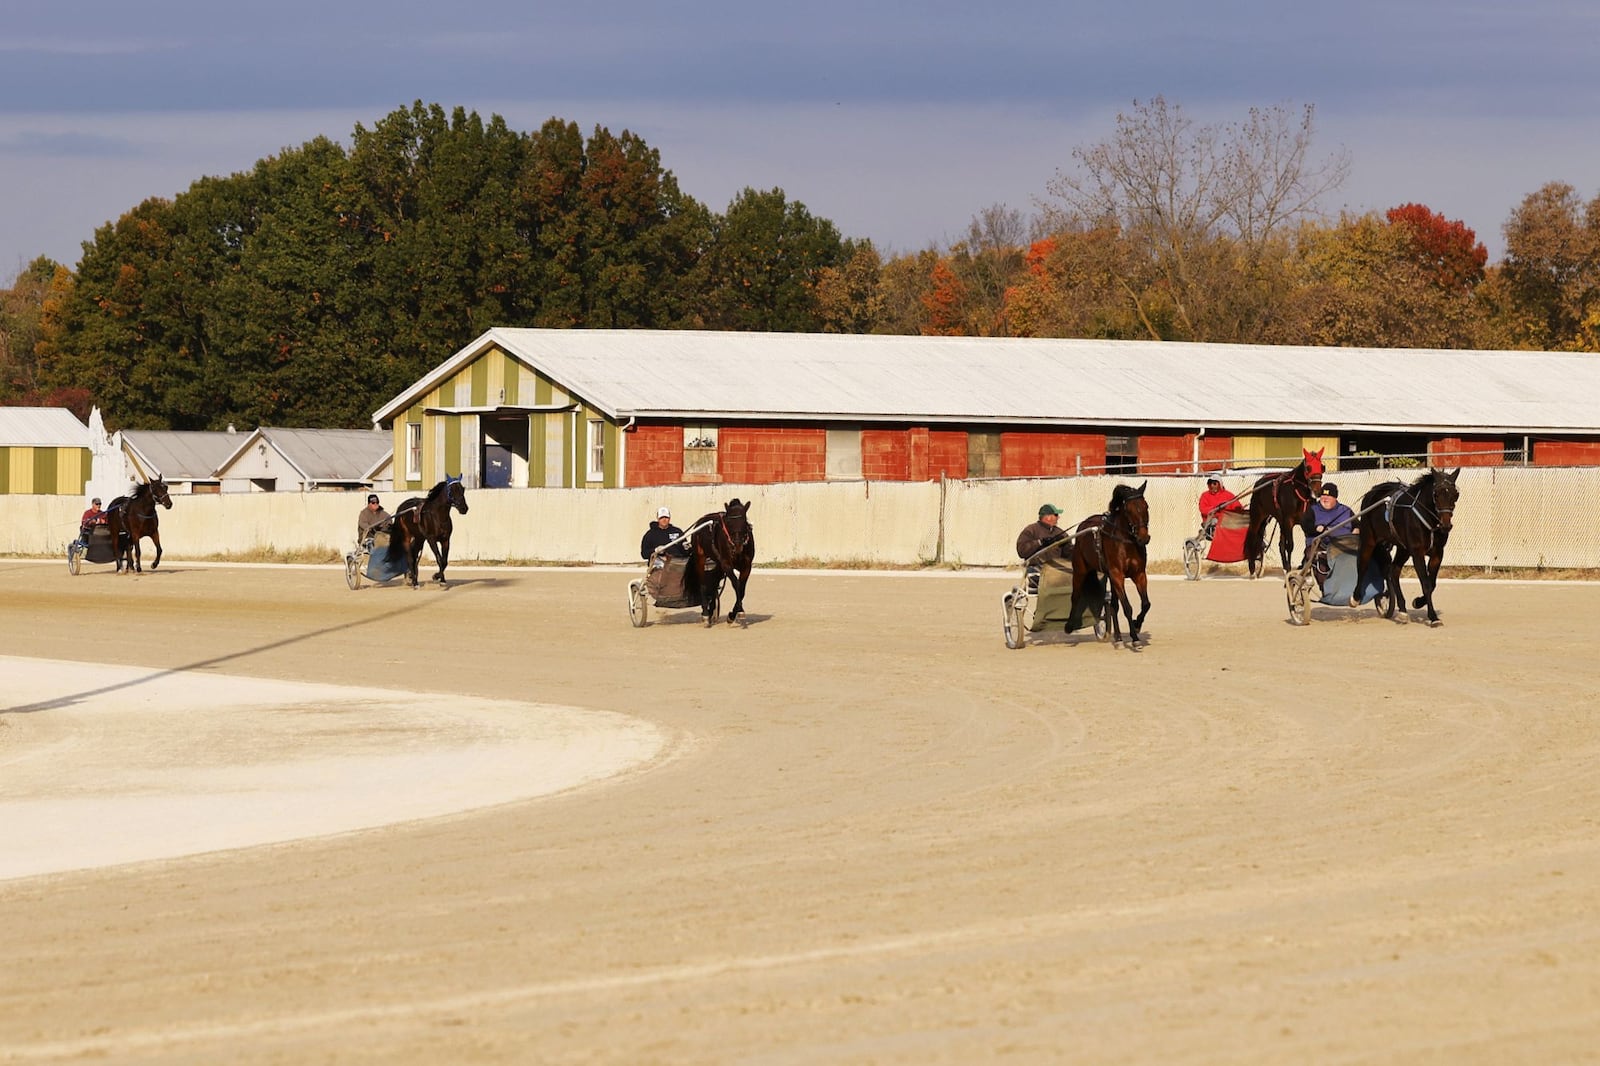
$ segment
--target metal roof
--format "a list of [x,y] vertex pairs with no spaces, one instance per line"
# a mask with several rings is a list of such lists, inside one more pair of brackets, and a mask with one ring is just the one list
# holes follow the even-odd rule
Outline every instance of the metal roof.
[[65,408],[27,407],[0,407],[0,446],[35,447],[90,447],[88,428]]
[[141,474],[147,477],[158,473],[169,482],[214,481],[219,464],[244,440],[244,435],[237,432],[207,431],[181,431],[130,429],[121,431],[123,443],[135,452],[139,465],[147,467]]
[[320,483],[365,482],[393,451],[393,440],[389,434],[372,430],[328,429],[292,429],[261,427],[249,435],[216,464],[217,472],[227,466],[258,438],[265,439],[299,471],[307,481]]
[[484,333],[376,413],[373,421],[385,421],[492,347],[499,347],[611,417],[752,418],[1183,427],[1266,431],[1284,429],[1600,433],[1600,355],[1550,352],[1264,346],[1131,341],[658,331],[496,328]]

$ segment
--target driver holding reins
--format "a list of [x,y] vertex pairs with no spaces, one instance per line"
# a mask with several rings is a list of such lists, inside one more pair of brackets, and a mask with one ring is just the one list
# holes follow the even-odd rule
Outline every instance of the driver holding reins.
[[358,516],[358,542],[365,543],[373,533],[387,528],[394,517],[382,508],[379,496],[374,493],[368,495],[366,506],[362,508]]

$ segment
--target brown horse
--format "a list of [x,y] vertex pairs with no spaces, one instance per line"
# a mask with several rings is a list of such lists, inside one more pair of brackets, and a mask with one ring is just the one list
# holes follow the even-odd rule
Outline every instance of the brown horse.
[[1266,522],[1273,518],[1278,524],[1279,547],[1282,565],[1286,575],[1291,567],[1294,542],[1293,530],[1300,522],[1307,508],[1320,489],[1324,468],[1322,459],[1324,448],[1313,452],[1302,448],[1303,460],[1291,470],[1260,476],[1251,491],[1249,525],[1246,532],[1244,550],[1251,578],[1258,577],[1264,570]]
[[392,572],[404,565],[407,583],[414,589],[419,586],[418,569],[424,543],[431,551],[439,567],[432,579],[441,585],[447,585],[445,577],[453,525],[450,513],[453,508],[464,515],[468,513],[462,477],[447,477],[430,490],[426,497],[405,499],[395,512],[390,543],[385,559]]
[[[1368,490],[1362,499],[1358,572],[1363,574],[1375,553],[1384,562],[1388,594],[1383,616],[1392,619],[1403,597],[1400,587],[1400,574],[1409,555],[1423,592],[1411,603],[1413,608],[1426,607],[1428,625],[1436,626],[1441,623],[1432,599],[1442,559],[1453,525],[1453,512],[1460,498],[1457,483],[1460,467],[1451,472],[1432,468],[1408,487],[1398,480],[1379,484]],[[1393,558],[1384,560],[1383,546],[1394,546]]]
[[[1105,514],[1089,516],[1078,524],[1072,549],[1073,571],[1073,604],[1079,604],[1089,583],[1106,582],[1104,603],[1096,629],[1099,636],[1109,627],[1113,641],[1120,644],[1122,637],[1117,605],[1129,623],[1129,647],[1137,650],[1142,624],[1151,607],[1147,585],[1147,548],[1150,538],[1148,501],[1143,497],[1148,481],[1136,488],[1121,484],[1115,487]],[[1125,584],[1131,578],[1139,594],[1141,605],[1138,615],[1134,615]]]
[[141,540],[147,537],[153,542],[156,554],[151,569],[157,569],[163,553],[159,532],[158,506],[167,509],[173,507],[169,492],[162,476],[151,481],[138,484],[130,495],[115,497],[106,510],[107,522],[117,554],[117,572],[142,572]]
[[732,583],[736,598],[726,622],[733,624],[744,612],[743,601],[754,558],[755,548],[753,529],[748,520],[749,503],[735,498],[726,503],[724,511],[707,514],[691,525],[690,556],[686,583],[699,601],[707,626],[712,625],[720,608],[720,591],[724,578]]

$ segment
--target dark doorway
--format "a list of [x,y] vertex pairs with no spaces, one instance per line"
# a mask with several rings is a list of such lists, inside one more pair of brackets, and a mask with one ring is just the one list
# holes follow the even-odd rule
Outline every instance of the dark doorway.
[[527,467],[529,451],[529,420],[526,415],[498,416],[482,417],[482,483],[484,488],[500,488],[521,487],[527,485]]

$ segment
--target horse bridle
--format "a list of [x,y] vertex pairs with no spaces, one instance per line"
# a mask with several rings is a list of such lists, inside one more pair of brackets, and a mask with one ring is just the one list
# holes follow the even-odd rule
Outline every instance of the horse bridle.
[[[153,487],[149,497],[150,509],[149,513],[138,512],[132,509],[133,500],[138,497],[131,497],[124,506],[128,506],[131,514],[145,520],[152,520],[157,518],[157,508],[161,499],[156,496]],[[170,494],[165,494],[163,498],[170,500]]]
[[718,523],[724,536],[730,545],[732,551],[736,554],[743,549],[750,539],[750,527],[746,518],[744,535],[736,541],[727,526],[727,512],[721,512],[718,518]]

